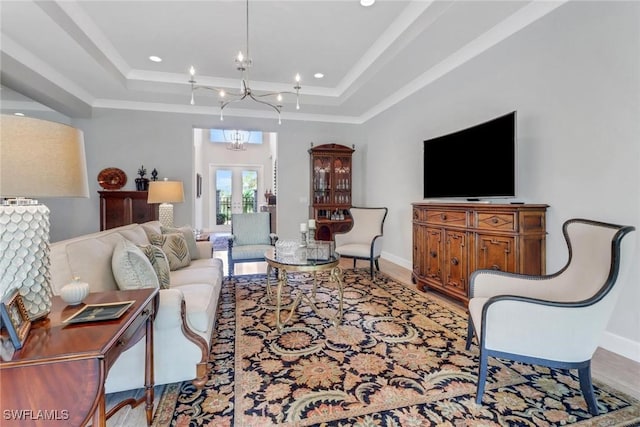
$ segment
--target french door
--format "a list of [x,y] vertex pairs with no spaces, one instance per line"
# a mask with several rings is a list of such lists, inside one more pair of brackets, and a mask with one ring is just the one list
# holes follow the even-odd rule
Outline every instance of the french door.
[[211,198],[212,204],[210,211],[212,215],[210,222],[215,230],[226,231],[230,230],[231,222],[231,215],[235,213],[249,213],[258,211],[259,194],[263,194],[263,165],[210,165],[210,177],[212,184],[213,193]]

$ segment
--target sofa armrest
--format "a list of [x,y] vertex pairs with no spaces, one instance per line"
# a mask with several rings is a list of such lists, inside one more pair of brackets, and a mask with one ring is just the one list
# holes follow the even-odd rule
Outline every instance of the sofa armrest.
[[159,305],[154,323],[155,328],[162,329],[167,329],[181,327],[182,323],[182,316],[181,309],[184,298],[182,291],[178,289],[161,289],[159,292]]
[[209,346],[206,340],[201,337],[190,328],[187,317],[186,306],[183,293],[178,289],[161,289],[159,293],[160,297],[159,305],[154,323],[154,328],[159,329],[167,329],[180,327],[182,332],[188,340],[192,342],[200,349],[201,355],[201,361],[197,364],[196,369],[197,377],[193,381],[194,385],[201,387],[206,382],[207,374],[207,363],[209,351]]

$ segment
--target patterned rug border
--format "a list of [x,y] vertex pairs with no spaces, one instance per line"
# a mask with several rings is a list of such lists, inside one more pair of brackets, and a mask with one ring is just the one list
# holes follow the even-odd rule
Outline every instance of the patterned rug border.
[[[574,422],[566,425],[584,426],[629,426],[640,425],[640,403],[637,399],[598,380],[594,379],[594,386],[609,394],[613,395],[625,400],[630,406],[603,414],[597,417]],[[425,299],[445,310],[463,318],[466,322],[466,310],[456,305],[440,295],[422,292],[394,277],[378,272],[376,279],[372,284],[379,290],[388,294],[393,298],[404,303],[409,309],[419,312],[427,307],[415,307],[408,304],[391,291],[381,285],[401,287],[403,291],[421,299]],[[393,407],[387,407],[384,411],[373,412],[370,407],[364,407],[360,411],[351,410],[342,417],[338,418],[331,416],[326,417],[314,416],[313,418],[279,425],[303,426],[320,425],[345,426],[352,424],[343,424],[340,420],[347,420],[365,416],[369,414],[380,414],[401,408],[409,410],[413,407],[441,401],[456,393],[439,393],[425,403],[424,395],[420,402],[404,401]],[[159,401],[154,417],[153,426],[163,427],[171,425],[188,425],[186,424],[172,424],[173,417],[178,403],[178,398],[181,391],[182,383],[167,384]],[[232,291],[226,290],[233,301],[234,322],[237,322],[236,290],[234,281],[230,282],[225,279],[223,283],[224,287],[233,287]],[[505,380],[505,384],[499,382],[487,383],[487,390],[503,387],[506,383],[510,386],[517,385],[512,381]],[[241,276],[240,280],[265,280],[265,274],[254,274]],[[358,269],[345,271],[345,275],[364,276],[368,275],[368,270]],[[463,341],[466,337],[466,332],[453,329],[449,330]],[[233,401],[243,397],[236,395],[234,390],[234,396],[230,404],[234,406],[233,413],[239,406]],[[236,414],[231,425],[241,426],[237,423],[239,419]],[[224,302],[221,296],[218,310],[219,314]],[[474,344],[471,351],[477,356],[477,348]],[[216,359],[212,357],[209,361],[210,364],[215,363]],[[238,374],[237,370],[234,374],[234,384]],[[522,382],[528,382],[527,378],[522,377]],[[233,325],[234,334],[237,329],[237,325]],[[237,354],[237,341],[235,347],[234,354]],[[234,357],[234,364],[237,368],[238,364]],[[477,425],[470,419],[471,424],[464,425]],[[388,424],[370,424],[375,426]],[[238,340],[237,333],[233,340]],[[475,393],[470,397],[475,398]],[[498,359],[495,363],[501,363]]]

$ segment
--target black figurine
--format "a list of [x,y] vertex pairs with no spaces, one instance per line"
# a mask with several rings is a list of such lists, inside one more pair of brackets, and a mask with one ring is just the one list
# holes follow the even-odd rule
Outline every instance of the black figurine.
[[136,185],[136,189],[139,191],[147,191],[148,189],[149,181],[150,180],[145,177],[146,173],[146,169],[142,166],[138,169],[138,173],[139,177],[135,179]]

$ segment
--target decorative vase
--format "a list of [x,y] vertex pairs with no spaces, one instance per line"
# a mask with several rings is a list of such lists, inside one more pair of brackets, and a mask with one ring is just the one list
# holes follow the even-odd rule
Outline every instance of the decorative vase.
[[135,181],[136,185],[136,189],[139,191],[148,191],[149,183],[149,179],[145,178],[136,178]]
[[72,282],[65,285],[61,288],[60,295],[63,300],[70,305],[77,305],[81,303],[86,298],[90,291],[89,284],[85,282],[80,281],[81,278],[75,277]]

